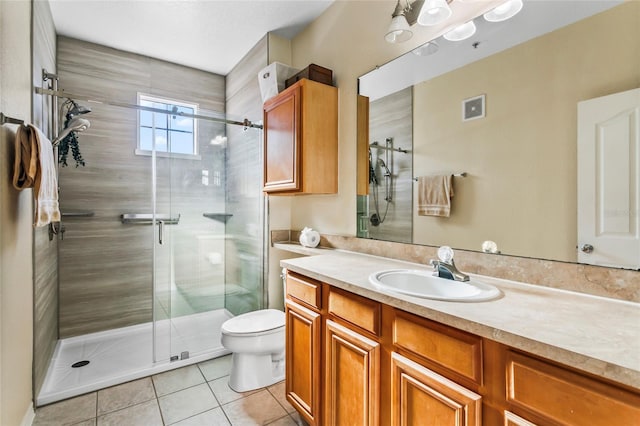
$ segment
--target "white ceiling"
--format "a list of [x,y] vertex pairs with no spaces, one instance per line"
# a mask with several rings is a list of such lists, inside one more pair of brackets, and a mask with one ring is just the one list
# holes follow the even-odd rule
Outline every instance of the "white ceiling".
[[325,10],[334,0],[94,0],[49,0],[57,34],[83,40],[200,69],[225,76],[267,32],[273,32],[287,38],[292,38]]

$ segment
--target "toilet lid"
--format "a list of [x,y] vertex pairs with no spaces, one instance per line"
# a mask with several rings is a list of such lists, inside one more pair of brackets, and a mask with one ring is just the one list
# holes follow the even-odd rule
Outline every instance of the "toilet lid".
[[285,326],[285,314],[281,311],[273,309],[264,309],[243,314],[230,319],[223,323],[222,328],[223,332],[235,334],[245,334],[262,332],[271,330]]

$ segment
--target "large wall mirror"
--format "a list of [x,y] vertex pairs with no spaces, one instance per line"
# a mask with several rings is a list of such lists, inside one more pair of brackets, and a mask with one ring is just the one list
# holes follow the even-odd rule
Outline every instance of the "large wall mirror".
[[[466,41],[452,42],[440,38],[370,72],[359,79],[358,170],[358,233],[359,237],[482,251],[484,241],[494,241],[502,254],[574,262],[578,261],[577,201],[578,171],[577,136],[578,102],[640,88],[640,1],[525,1],[521,12],[509,21],[491,23],[476,17],[477,33]],[[417,212],[418,176],[454,175],[450,217],[424,216]],[[637,221],[638,207],[629,206],[629,221]]]

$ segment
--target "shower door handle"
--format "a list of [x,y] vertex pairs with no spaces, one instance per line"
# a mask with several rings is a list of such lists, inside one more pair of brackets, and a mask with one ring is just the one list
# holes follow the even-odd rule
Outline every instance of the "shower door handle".
[[159,240],[159,244],[162,245],[163,243],[163,234],[164,222],[165,221],[162,220],[158,221],[159,231],[159,237],[158,235]]

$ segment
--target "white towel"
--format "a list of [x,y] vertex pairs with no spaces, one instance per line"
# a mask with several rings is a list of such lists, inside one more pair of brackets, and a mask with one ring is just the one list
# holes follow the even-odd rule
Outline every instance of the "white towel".
[[34,226],[41,227],[53,222],[60,222],[61,215],[59,210],[57,172],[52,143],[38,128],[32,125],[26,125],[18,128],[15,140],[15,151],[13,184],[16,189],[20,190],[28,188],[33,188],[35,204]]
[[53,222],[60,222],[61,218],[58,199],[58,186],[56,165],[56,161],[54,156],[52,143],[38,128],[31,126],[36,133],[39,147],[38,152],[38,157],[40,169],[40,180],[39,185],[36,184],[37,195],[34,191],[36,209],[35,212],[35,226],[41,227]]

